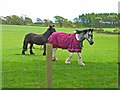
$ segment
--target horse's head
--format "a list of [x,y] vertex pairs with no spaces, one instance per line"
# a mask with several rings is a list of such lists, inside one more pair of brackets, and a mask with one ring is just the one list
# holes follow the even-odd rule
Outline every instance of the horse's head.
[[51,35],[53,32],[57,32],[56,31],[54,27],[54,25],[51,26],[50,24],[49,27],[47,31],[49,31]]
[[83,31],[76,30],[76,36],[77,40],[81,42],[86,39],[88,41],[90,45],[94,44],[93,37],[93,29],[88,29],[86,30],[81,30]]
[[43,35],[48,38],[53,32],[57,32],[56,31],[54,27],[54,24],[53,26],[49,26],[49,27],[45,33]]

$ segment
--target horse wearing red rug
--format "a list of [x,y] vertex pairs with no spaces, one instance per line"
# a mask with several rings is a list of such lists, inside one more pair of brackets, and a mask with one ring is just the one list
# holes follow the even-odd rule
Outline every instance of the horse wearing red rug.
[[79,59],[78,62],[80,65],[85,65],[82,61],[81,56],[81,52],[83,44],[82,46],[82,44],[85,39],[90,43],[91,46],[94,42],[92,37],[93,35],[93,29],[89,29],[87,30],[81,30],[83,31],[76,30],[75,33],[71,34],[69,34],[61,32],[56,32],[52,33],[48,39],[50,44],[53,44],[53,55],[52,53],[53,60],[56,60],[56,52],[57,48],[67,49],[70,53],[70,55],[65,62],[66,64],[70,64],[70,60],[72,57],[74,52],[77,52],[78,54]]

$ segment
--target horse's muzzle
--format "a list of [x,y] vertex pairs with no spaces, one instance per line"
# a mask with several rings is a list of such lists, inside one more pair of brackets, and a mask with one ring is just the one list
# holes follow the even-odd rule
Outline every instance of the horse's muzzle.
[[94,43],[95,42],[90,42],[90,45],[93,45]]

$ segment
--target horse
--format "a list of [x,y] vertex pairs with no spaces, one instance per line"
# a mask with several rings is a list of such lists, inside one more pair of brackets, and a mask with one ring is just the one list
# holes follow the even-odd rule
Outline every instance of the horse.
[[30,54],[34,54],[33,50],[32,52],[33,44],[40,45],[44,45],[44,50],[43,55],[46,55],[46,44],[48,41],[49,36],[54,32],[56,32],[55,27],[54,29],[54,24],[53,26],[49,26],[49,27],[45,33],[41,34],[30,33],[26,34],[23,42],[23,47],[22,54],[25,55],[25,52],[27,49],[28,44],[30,44]]
[[50,44],[54,45],[53,46],[52,55],[53,61],[56,61],[57,60],[56,56],[56,52],[57,48],[67,49],[70,53],[69,57],[66,59],[65,64],[69,64],[71,63],[70,60],[72,57],[75,51],[76,53],[77,51],[78,57],[78,64],[84,66],[86,65],[83,63],[81,53],[83,45],[83,41],[86,40],[88,41],[90,45],[93,45],[94,44],[93,37],[93,29],[86,29],[84,30],[74,30],[76,31],[72,34],[68,34],[63,32],[56,32],[52,33],[48,39]]

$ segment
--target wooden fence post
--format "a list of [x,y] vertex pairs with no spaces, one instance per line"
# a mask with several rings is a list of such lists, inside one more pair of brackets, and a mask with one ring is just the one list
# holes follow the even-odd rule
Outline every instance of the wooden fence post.
[[120,88],[120,62],[118,62],[118,88]]
[[52,88],[52,44],[46,44],[46,87],[48,88]]
[[[120,35],[118,35],[118,87],[120,90]],[[118,7],[119,11],[120,14],[120,7]],[[118,4],[120,5],[120,0]]]

